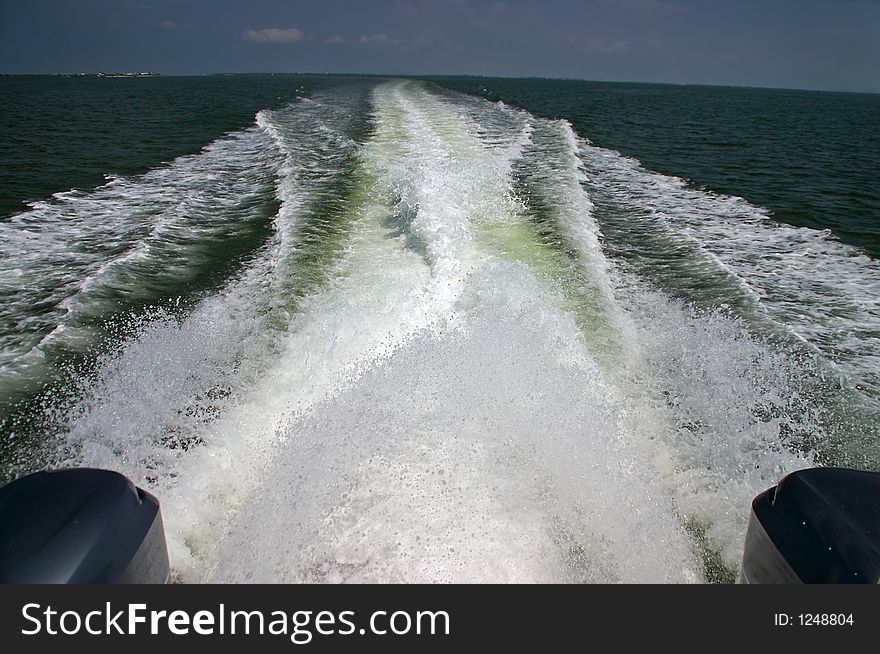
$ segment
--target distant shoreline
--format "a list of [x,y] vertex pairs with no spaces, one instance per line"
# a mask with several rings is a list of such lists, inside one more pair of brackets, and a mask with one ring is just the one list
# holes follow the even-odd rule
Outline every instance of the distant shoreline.
[[160,77],[162,73],[154,72],[100,72],[96,73],[28,73],[6,74],[0,74],[0,77],[89,77],[112,78],[131,78],[154,77]]
[[415,79],[431,81],[446,79],[517,80],[527,81],[532,80],[558,82],[583,82],[592,84],[627,85],[642,85],[675,88],[713,88],[750,89],[762,91],[773,91],[842,94],[880,96],[880,91],[760,86],[746,86],[716,83],[694,82],[685,83],[660,81],[585,79],[573,77],[555,77],[527,76],[521,77],[462,74],[413,74],[391,73],[309,72],[218,72],[183,74],[166,74],[155,72],[43,73],[0,73],[0,79],[17,78],[146,78],[161,77],[165,79],[176,78],[245,77],[249,76],[262,77],[341,77],[364,78]]

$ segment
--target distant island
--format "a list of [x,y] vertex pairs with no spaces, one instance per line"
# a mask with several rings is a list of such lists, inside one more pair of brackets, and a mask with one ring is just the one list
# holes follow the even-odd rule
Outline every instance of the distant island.
[[12,74],[2,74],[0,77],[89,77],[114,78],[124,78],[157,77],[162,75],[157,72],[107,72],[89,73],[81,72],[79,73],[34,73]]
[[95,75],[98,77],[110,77],[114,78],[119,77],[153,77],[160,76],[160,73],[156,72],[116,72],[108,73],[100,72]]
[[97,77],[159,77],[159,73],[98,73]]

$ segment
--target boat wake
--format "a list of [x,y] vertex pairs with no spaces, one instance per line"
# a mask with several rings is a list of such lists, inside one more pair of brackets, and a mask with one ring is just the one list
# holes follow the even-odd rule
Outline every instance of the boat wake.
[[[60,412],[52,464],[106,467],[122,471],[162,500],[175,579],[186,581],[259,582],[691,582],[731,580],[738,569],[750,499],[785,473],[817,463],[871,455],[872,366],[860,355],[876,336],[876,298],[866,286],[806,288],[816,300],[811,311],[826,318],[832,301],[847,308],[848,331],[793,311],[795,251],[822,262],[835,280],[854,254],[825,236],[766,226],[759,210],[740,200],[717,197],[640,168],[637,163],[591,145],[567,124],[412,81],[391,81],[365,91],[330,91],[257,116],[256,125],[136,180],[116,180],[84,197],[59,198],[5,225],[28,248],[25,224],[43,224],[66,212],[79,217],[63,229],[94,229],[97,246],[61,267],[70,254],[47,227],[22,275],[40,276],[41,267],[59,267],[65,274],[15,301],[53,304],[40,325],[8,347],[9,366],[20,366],[40,340],[112,310],[98,305],[105,290],[161,298],[164,277],[196,275],[237,232],[264,228],[216,289],[207,287],[181,312],[155,310],[78,377],[74,405]],[[99,235],[120,203],[141,220],[110,238]],[[788,284],[770,285],[774,269],[783,271]]]

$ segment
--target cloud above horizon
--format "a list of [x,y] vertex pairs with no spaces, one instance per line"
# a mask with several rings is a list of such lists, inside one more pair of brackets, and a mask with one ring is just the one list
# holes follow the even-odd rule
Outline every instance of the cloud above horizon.
[[245,41],[256,43],[293,43],[302,41],[306,34],[300,29],[292,27],[290,28],[267,28],[259,30],[249,29],[242,33],[241,38]]
[[190,25],[180,24],[174,21],[166,20],[160,21],[160,25],[163,29],[168,30],[176,31],[181,30],[190,30],[194,28]]
[[880,1],[874,0],[667,0],[343,0],[250,0],[246,3],[227,3],[218,12],[216,0],[34,0],[16,2],[0,0],[0,73],[69,72],[112,70],[154,70],[167,74],[197,74],[221,72],[319,72],[387,74],[452,74],[563,77],[603,80],[783,87],[880,92],[880,32]]
[[[363,46],[392,47],[409,50],[417,48],[429,48],[435,45],[435,41],[428,37],[421,35],[402,37],[392,37],[384,33],[376,33],[372,34],[365,34],[358,37],[356,42]],[[451,45],[449,41],[441,43],[447,47]]]
[[391,39],[390,40],[387,34],[383,33],[376,33],[374,34],[368,34],[360,36],[358,40],[359,43],[367,45],[387,45],[395,41]]

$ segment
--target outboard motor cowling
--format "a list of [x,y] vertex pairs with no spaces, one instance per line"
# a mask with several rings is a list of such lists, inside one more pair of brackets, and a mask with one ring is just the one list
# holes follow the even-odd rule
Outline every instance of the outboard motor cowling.
[[880,473],[834,468],[814,468],[795,472],[782,479],[778,485],[760,494],[754,499],[746,538],[741,577],[742,583],[880,583]]
[[31,474],[0,488],[0,583],[168,583],[169,563],[159,503],[152,495],[135,486],[129,479],[119,473],[96,469],[68,469]]

